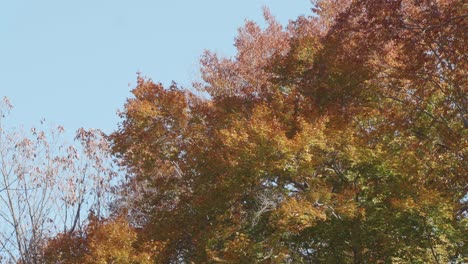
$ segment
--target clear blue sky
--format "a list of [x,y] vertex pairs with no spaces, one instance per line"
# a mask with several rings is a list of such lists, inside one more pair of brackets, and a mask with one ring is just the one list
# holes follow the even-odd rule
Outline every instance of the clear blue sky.
[[267,6],[282,24],[302,14],[310,14],[310,0],[239,0],[235,1],[209,0],[40,0],[0,0],[0,97],[8,96],[16,107],[8,120],[11,125],[21,125],[28,127],[37,124],[42,117],[49,123],[64,126],[69,132],[81,127],[102,129],[108,133],[117,128],[117,109],[121,109],[136,81],[136,72],[168,85],[173,80],[186,87],[198,77],[198,60],[204,49],[214,50],[223,55],[230,56],[234,54],[233,41],[239,27],[243,25],[245,18],[262,23],[262,6]]

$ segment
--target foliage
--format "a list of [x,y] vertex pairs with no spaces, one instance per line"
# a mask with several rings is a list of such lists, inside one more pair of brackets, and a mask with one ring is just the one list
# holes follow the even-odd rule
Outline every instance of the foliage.
[[461,0],[394,0],[390,1],[336,0],[313,1],[315,16],[297,18],[284,29],[265,8],[264,13],[267,26],[263,28],[248,20],[235,41],[237,55],[231,58],[221,58],[213,52],[205,52],[200,61],[203,80],[193,86],[206,97],[173,85],[168,88],[139,75],[133,94],[120,114],[122,121],[117,131],[109,136],[113,154],[127,170],[128,181],[122,188],[121,199],[114,201],[114,217],[91,216],[85,228],[62,233],[47,242],[43,256],[48,263],[403,263],[465,263],[468,257],[467,232],[467,132],[468,125],[466,87],[467,61],[467,5]]
[[107,204],[112,195],[111,189],[112,180],[116,174],[111,167],[112,161],[110,156],[108,143],[100,131],[79,129],[76,138],[77,147],[63,142],[60,136],[65,132],[61,126],[49,130],[32,127],[29,133],[20,129],[8,127],[5,121],[12,106],[8,99],[4,98],[0,103],[0,258],[0,262],[29,263],[39,263],[42,256],[42,248],[48,237],[55,235],[59,232],[72,233],[80,229],[86,218],[85,212],[91,209],[104,216]]
[[45,251],[43,261],[46,263],[83,263],[87,264],[102,263],[140,263],[138,264],[150,263],[156,252],[162,248],[164,244],[152,243],[138,243],[137,238],[137,230],[129,226],[129,223],[122,217],[118,217],[110,219],[101,219],[91,214],[90,220],[83,232],[63,233],[48,241]]

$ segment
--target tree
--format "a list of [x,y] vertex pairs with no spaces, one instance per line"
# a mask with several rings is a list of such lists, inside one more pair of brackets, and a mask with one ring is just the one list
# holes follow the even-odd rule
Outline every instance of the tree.
[[4,122],[6,116],[13,106],[5,97],[0,104],[0,215],[1,222],[0,235],[0,256],[3,261],[9,261],[15,263],[40,263],[44,244],[48,237],[55,235],[59,232],[72,233],[80,229],[85,218],[84,211],[93,210],[99,215],[104,215],[107,201],[111,195],[110,189],[115,173],[110,166],[112,162],[108,150],[107,142],[100,131],[79,129],[76,139],[81,146],[77,148],[61,142],[60,136],[65,130],[60,126],[48,132],[37,128],[32,128],[29,133],[18,129],[8,127]]
[[297,18],[284,30],[266,10],[265,15],[268,26],[264,30],[248,21],[236,40],[237,54],[233,59],[218,58],[215,54],[206,51],[201,60],[203,82],[195,85],[210,96],[204,99],[174,85],[167,89],[141,76],[121,115],[123,120],[118,130],[110,136],[113,151],[128,170],[130,179],[126,189],[130,197],[123,206],[132,215],[130,223],[142,229],[141,240],[162,242],[166,246],[154,260],[158,263],[385,263],[462,263],[467,257],[467,242],[463,235],[467,231],[466,130],[466,6],[462,1],[343,1],[326,0],[316,2],[314,9],[318,16]]

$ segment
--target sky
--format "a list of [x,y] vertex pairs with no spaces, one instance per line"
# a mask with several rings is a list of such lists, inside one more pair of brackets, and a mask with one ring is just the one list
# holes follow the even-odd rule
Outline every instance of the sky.
[[122,108],[136,82],[136,73],[140,72],[147,77],[167,85],[173,80],[182,86],[189,88],[192,81],[199,80],[198,61],[205,48],[226,56],[235,55],[234,40],[238,29],[248,19],[263,24],[262,7],[266,5],[283,25],[300,15],[310,15],[310,0],[239,0],[235,1],[209,0],[47,0],[0,0],[0,97],[7,96],[15,107],[6,121],[12,126],[32,127],[44,118],[50,125],[63,125],[67,131],[74,131],[80,127],[101,129],[107,133],[114,131],[119,121],[116,111]]

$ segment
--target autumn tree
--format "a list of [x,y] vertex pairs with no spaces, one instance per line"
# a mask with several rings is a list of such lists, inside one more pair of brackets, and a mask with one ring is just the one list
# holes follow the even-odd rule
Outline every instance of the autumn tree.
[[113,151],[128,171],[127,198],[120,203],[132,226],[142,230],[138,239],[165,244],[153,261],[160,263],[461,263],[467,258],[467,233],[466,94],[466,4],[462,1],[441,0],[347,1],[326,0],[314,2],[314,16],[297,18],[284,29],[265,9],[266,28],[249,21],[240,30],[235,42],[237,53],[233,58],[223,58],[207,51],[201,58],[202,81],[193,85],[209,96],[202,97],[173,85],[169,89],[140,75],[132,97],[126,103],[119,129],[110,136]]
[[49,131],[37,128],[32,128],[28,131],[10,127],[5,121],[8,113],[13,107],[6,97],[0,102],[0,257],[2,262],[13,263],[41,263],[45,241],[51,236],[55,236],[58,232],[67,233],[73,233],[80,229],[87,216],[89,210],[93,210],[99,215],[105,215],[108,201],[112,195],[110,189],[115,173],[111,167],[112,161],[109,154],[107,142],[100,131],[79,129],[76,139],[77,147],[62,142],[61,136],[65,130],[60,126]]

